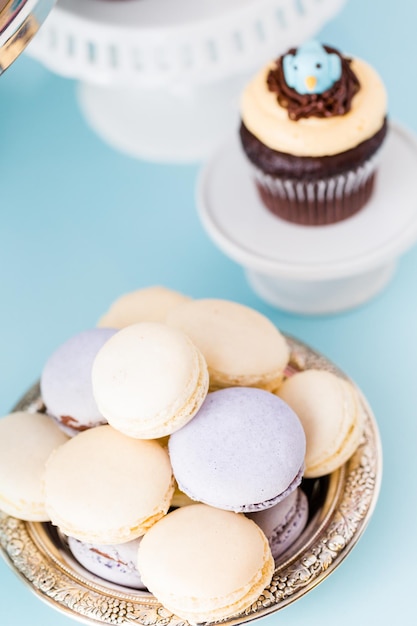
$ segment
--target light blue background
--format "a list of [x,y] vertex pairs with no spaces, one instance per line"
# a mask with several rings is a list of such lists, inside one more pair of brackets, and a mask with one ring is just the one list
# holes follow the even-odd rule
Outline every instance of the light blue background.
[[[360,384],[377,417],[384,447],[384,477],[379,503],[366,533],[342,565],[315,590],[262,623],[296,625],[408,624],[415,624],[416,501],[417,381],[417,248],[404,255],[389,287],[373,301],[356,310],[335,316],[308,318],[282,313],[266,305],[250,290],[241,268],[222,254],[205,234],[195,210],[194,187],[199,166],[175,166],[148,164],[117,153],[102,142],[86,124],[76,102],[75,83],[50,74],[31,59],[22,56],[0,80],[0,415],[7,413],[23,392],[36,380],[47,357],[57,345],[76,332],[92,326],[114,298],[124,292],[152,284],[162,284],[195,297],[220,297],[242,302],[267,314],[282,330],[295,335],[330,357]],[[417,132],[417,3],[413,0],[349,0],[344,10],[324,28],[321,39],[366,59],[378,69],[388,87],[391,117]],[[0,560],[0,622],[2,626],[69,626],[75,622],[40,602]]]

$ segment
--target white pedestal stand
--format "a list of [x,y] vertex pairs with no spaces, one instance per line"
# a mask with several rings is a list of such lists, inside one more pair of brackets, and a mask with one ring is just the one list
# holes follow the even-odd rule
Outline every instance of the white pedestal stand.
[[394,272],[397,260],[417,239],[417,199],[415,181],[417,166],[417,141],[408,131],[391,124],[378,173],[374,195],[366,207],[352,217],[333,225],[314,227],[293,225],[273,215],[262,205],[251,177],[251,173],[237,138],[231,139],[215,154],[202,171],[198,193],[198,204],[202,222],[211,238],[229,256],[245,268],[249,282],[258,295],[276,307],[293,312],[307,314],[333,313],[357,306],[373,297],[387,284]]
[[82,110],[92,127],[111,145],[135,156],[153,160],[178,162],[198,160],[207,157],[228,131],[236,125],[239,95],[247,78],[268,60],[313,35],[343,6],[346,0],[135,0],[112,2],[101,0],[59,0],[38,35],[28,48],[29,53],[57,73],[80,81],[79,97]]

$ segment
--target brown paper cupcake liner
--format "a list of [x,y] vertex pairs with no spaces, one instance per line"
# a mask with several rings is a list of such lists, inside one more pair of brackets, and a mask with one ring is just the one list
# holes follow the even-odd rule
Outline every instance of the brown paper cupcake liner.
[[372,196],[374,185],[376,169],[379,159],[379,151],[370,159],[354,170],[324,179],[312,180],[283,179],[265,173],[254,167],[255,182],[263,204],[273,213],[284,220],[301,225],[321,225],[332,224],[343,220],[353,215],[363,208]]

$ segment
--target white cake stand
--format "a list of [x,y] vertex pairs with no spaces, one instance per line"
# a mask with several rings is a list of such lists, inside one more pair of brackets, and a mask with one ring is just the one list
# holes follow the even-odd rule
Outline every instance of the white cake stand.
[[316,33],[344,4],[346,0],[117,0],[59,0],[38,35],[28,48],[30,54],[56,73],[79,80],[79,102],[90,125],[110,144],[134,156],[160,161],[182,162],[204,159],[235,124],[238,116],[238,98],[246,79],[266,61]]
[[202,171],[198,191],[198,203],[201,220],[209,235],[224,253],[244,267],[250,284],[260,297],[280,309],[303,314],[335,313],[362,304],[383,289],[393,275],[398,258],[417,241],[417,196],[415,192],[415,177],[417,169],[417,140],[407,131],[392,123],[382,155],[373,199],[357,214],[337,224],[317,227],[293,225],[273,215],[261,204],[251,177],[251,173],[237,138],[233,137],[215,154]]

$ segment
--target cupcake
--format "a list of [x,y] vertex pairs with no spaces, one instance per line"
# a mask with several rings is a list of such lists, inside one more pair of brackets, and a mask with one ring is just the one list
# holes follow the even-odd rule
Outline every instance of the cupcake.
[[321,225],[334,223],[350,217],[364,207],[372,196],[378,159],[387,130],[387,99],[384,84],[374,69],[362,60],[345,58],[338,50],[310,40],[297,49],[292,49],[262,70],[245,88],[242,99],[240,136],[243,149],[253,167],[256,186],[263,204],[276,215],[290,222],[306,225]]

